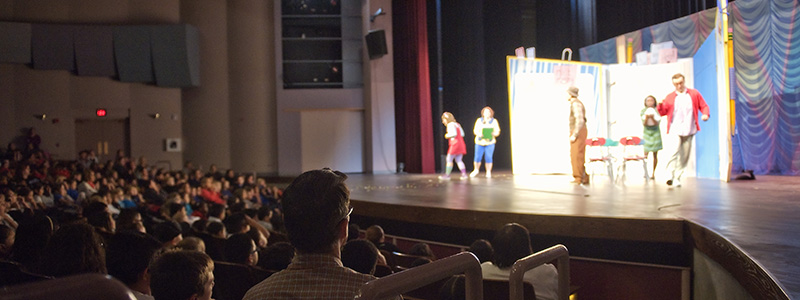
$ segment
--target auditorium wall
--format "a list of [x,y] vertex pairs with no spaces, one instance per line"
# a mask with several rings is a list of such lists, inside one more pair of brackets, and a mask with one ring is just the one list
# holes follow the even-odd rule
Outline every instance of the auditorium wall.
[[[81,119],[94,119],[96,108],[105,108],[108,113],[106,119],[129,119],[131,156],[147,156],[149,162],[179,168],[183,159],[181,152],[164,152],[164,142],[166,138],[181,137],[182,127],[180,120],[181,95],[179,89],[157,87],[150,85],[119,82],[107,77],[79,77],[68,71],[56,70],[34,70],[23,64],[0,64],[0,140],[5,144],[22,135],[27,128],[34,127],[42,138],[41,147],[52,153],[55,159],[74,159],[77,154],[75,122]],[[118,25],[131,24],[174,24],[180,22],[180,0],[74,0],[70,1],[52,0],[0,0],[0,20],[4,21],[33,23]],[[151,117],[156,113],[168,117],[157,119]],[[46,113],[46,119],[33,117]],[[113,155],[116,149],[109,149],[109,156]],[[175,115],[177,120],[169,117]]]
[[[0,64],[0,141],[3,145],[22,136],[27,128],[34,127],[42,138],[42,148],[52,153],[56,159],[73,159],[81,149],[76,145],[76,120],[96,120],[95,109],[104,107],[108,112],[106,119],[128,119],[131,157],[146,156],[151,163],[176,170],[181,168],[185,160],[190,160],[197,166],[207,167],[214,162],[221,168],[232,168],[243,172],[277,173],[274,60],[272,4],[261,0],[222,1],[218,0],[69,0],[0,0],[0,21],[36,23],[117,25],[143,24],[156,25],[184,23],[194,25],[200,33],[200,86],[191,88],[164,88],[149,84],[120,82],[112,78],[78,76],[68,71],[35,70],[23,64]],[[168,152],[165,148],[165,139],[181,138],[183,151]],[[48,115],[44,120],[33,117],[42,114]],[[117,149],[109,149],[110,157]]]

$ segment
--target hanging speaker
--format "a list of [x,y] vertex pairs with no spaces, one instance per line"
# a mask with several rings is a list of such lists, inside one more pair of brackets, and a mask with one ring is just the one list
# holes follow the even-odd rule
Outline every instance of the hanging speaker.
[[367,34],[365,38],[369,56],[370,59],[375,59],[379,58],[388,53],[385,34],[385,30],[372,30]]

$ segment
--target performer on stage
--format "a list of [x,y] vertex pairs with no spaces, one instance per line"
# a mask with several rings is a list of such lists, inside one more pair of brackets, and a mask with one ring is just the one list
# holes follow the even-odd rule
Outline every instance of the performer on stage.
[[578,98],[579,89],[574,86],[570,86],[567,91],[570,96],[568,100],[570,104],[569,126],[570,130],[570,152],[573,175],[573,179],[572,183],[579,184],[589,184],[589,177],[585,170],[585,154],[586,140],[588,132],[586,127],[585,108],[583,104]]
[[461,172],[461,178],[463,179],[468,178],[466,172],[465,166],[462,159],[464,154],[466,154],[466,145],[463,138],[465,134],[462,126],[458,123],[450,112],[444,112],[442,116],[442,123],[447,127],[447,131],[445,137],[449,142],[449,148],[447,154],[445,175],[438,177],[441,179],[449,179],[449,176],[453,168],[453,161],[455,160]]
[[668,163],[667,168],[672,177],[667,181],[667,185],[681,186],[681,178],[688,163],[692,145],[692,138],[700,129],[698,119],[698,110],[702,113],[701,119],[706,122],[710,117],[709,108],[700,93],[695,89],[690,89],[685,86],[685,79],[683,75],[679,73],[672,76],[672,82],[675,87],[675,91],[667,95],[665,99],[656,106],[660,115],[666,115],[668,120],[667,127],[667,134],[671,131],[680,138],[680,144]]
[[649,153],[653,152],[653,171],[650,179],[654,181],[654,174],[658,161],[657,152],[662,149],[662,141],[660,131],[660,124],[661,116],[656,110],[657,101],[654,96],[650,95],[644,99],[644,107],[640,113],[644,128],[643,130],[644,150],[645,157],[648,157]]
[[475,138],[474,170],[470,173],[470,177],[476,177],[479,173],[482,158],[485,160],[486,178],[491,178],[491,173],[493,165],[493,154],[496,142],[496,137],[499,136],[500,132],[499,122],[493,118],[493,109],[486,105],[481,111],[481,117],[476,120],[473,131]]

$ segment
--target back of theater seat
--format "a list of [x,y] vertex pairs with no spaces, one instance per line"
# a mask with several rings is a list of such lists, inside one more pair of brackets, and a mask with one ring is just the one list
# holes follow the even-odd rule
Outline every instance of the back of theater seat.
[[24,284],[14,286],[4,289],[0,289],[0,299],[9,300],[42,300],[59,299],[70,300],[74,299],[89,300],[135,300],[134,296],[124,284],[108,276],[100,274],[82,274],[67,277]]
[[[483,287],[484,299],[502,300],[506,300],[510,298],[510,290],[509,281],[503,280],[483,279]],[[532,285],[527,282],[523,282],[523,300],[536,300],[534,289]]]
[[240,264],[217,261],[215,261],[214,275],[215,279],[215,284],[213,288],[213,299],[220,300],[241,300],[249,289],[256,284],[270,276],[272,272],[262,269]]
[[33,282],[45,280],[52,279],[52,277],[31,273],[23,270],[19,264],[13,262],[7,261],[0,261],[0,287],[9,286]]

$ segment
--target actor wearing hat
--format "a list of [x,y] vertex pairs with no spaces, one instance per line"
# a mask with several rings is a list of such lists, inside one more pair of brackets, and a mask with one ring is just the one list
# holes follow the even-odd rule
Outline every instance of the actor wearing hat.
[[589,178],[585,170],[585,150],[587,134],[585,112],[585,108],[583,104],[578,98],[579,88],[572,86],[566,90],[570,96],[568,100],[570,104],[569,126],[570,130],[570,153],[573,175],[573,179],[572,183],[579,184],[589,184]]

